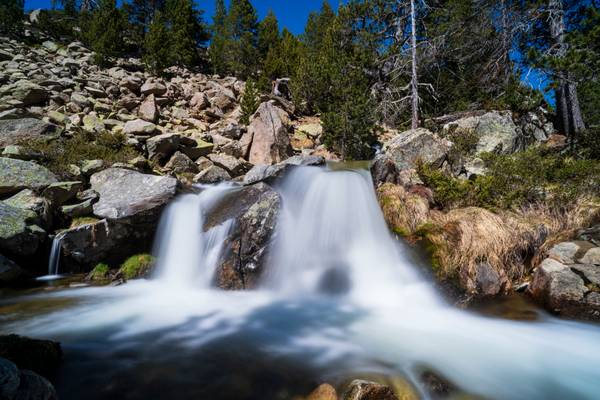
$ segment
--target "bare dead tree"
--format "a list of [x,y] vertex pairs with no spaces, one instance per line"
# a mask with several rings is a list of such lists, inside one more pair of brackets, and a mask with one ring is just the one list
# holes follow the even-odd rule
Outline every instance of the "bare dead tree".
[[411,67],[411,100],[412,112],[411,129],[417,129],[419,125],[419,103],[418,86],[417,63],[417,49],[416,26],[416,21],[415,0],[411,0],[410,3],[411,36],[411,60],[412,58]]

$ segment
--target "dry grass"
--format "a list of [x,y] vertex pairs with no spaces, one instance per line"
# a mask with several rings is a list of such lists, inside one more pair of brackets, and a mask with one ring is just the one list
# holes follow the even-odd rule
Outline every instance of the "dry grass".
[[418,228],[428,220],[429,208],[427,200],[420,196],[406,191],[402,186],[396,185],[390,183],[386,183],[377,188],[377,196],[386,220],[389,226],[397,233],[405,237],[413,236]]
[[473,294],[476,290],[477,265],[482,262],[487,262],[499,275],[506,290],[510,289],[511,282],[519,281],[533,269],[544,257],[547,250],[557,242],[571,239],[579,229],[589,226],[600,218],[600,204],[589,199],[581,199],[571,206],[557,209],[542,205],[533,206],[517,211],[504,211],[497,213],[478,207],[457,208],[446,213],[428,209],[427,201],[420,196],[409,193],[402,187],[390,184],[385,184],[378,188],[378,196],[387,223],[394,231],[410,238],[418,237],[424,239],[433,257],[433,266],[442,279],[458,278],[462,287]]

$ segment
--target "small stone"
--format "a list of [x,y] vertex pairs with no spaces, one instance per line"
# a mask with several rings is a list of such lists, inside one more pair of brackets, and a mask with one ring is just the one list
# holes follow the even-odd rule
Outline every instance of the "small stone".
[[312,392],[307,396],[306,400],[338,400],[337,393],[334,387],[329,384],[325,383],[320,385]]
[[164,168],[175,173],[191,173],[195,174],[198,173],[198,166],[187,156],[184,153],[177,151],[170,159]]
[[81,217],[84,216],[91,215],[93,211],[93,201],[90,199],[80,203],[72,205],[61,206],[61,212],[65,215],[71,218]]
[[100,171],[104,168],[104,164],[103,160],[102,160],[96,159],[98,160],[84,160],[82,163],[81,169],[81,173],[86,176],[90,176]]
[[144,83],[144,85],[140,88],[142,94],[146,96],[152,94],[156,96],[161,96],[166,93],[167,89],[166,86],[161,83],[149,80]]
[[578,261],[582,264],[587,264],[600,265],[600,247],[593,247],[586,252],[583,257],[581,257]]
[[198,183],[211,184],[229,180],[232,178],[227,171],[220,167],[215,165],[213,165],[198,173],[193,179],[193,183]]
[[42,154],[29,149],[22,146],[16,145],[9,145],[11,146],[6,146],[2,152],[2,156],[4,157],[22,160],[28,161],[31,160],[36,160],[42,158]]
[[122,131],[126,134],[133,135],[152,135],[156,132],[157,128],[155,124],[141,119],[136,119],[131,121],[126,122]]

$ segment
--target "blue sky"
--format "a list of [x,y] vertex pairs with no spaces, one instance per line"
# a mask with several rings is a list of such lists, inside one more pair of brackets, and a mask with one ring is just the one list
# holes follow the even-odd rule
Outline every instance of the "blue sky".
[[[256,9],[261,19],[268,13],[269,9],[272,9],[278,18],[281,28],[285,27],[292,32],[296,34],[303,32],[307,18],[310,12],[320,9],[322,0],[252,0],[252,3]],[[215,0],[196,0],[196,3],[199,8],[205,10],[205,14],[204,18],[206,22],[211,22],[215,4]],[[25,0],[25,9],[30,10],[40,8],[51,8],[52,3],[51,0]],[[331,6],[337,6],[337,0],[330,0]],[[229,0],[226,0],[226,4],[228,4]]]

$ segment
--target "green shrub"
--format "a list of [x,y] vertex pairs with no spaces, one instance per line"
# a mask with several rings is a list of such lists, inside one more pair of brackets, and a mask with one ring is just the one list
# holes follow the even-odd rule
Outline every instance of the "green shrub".
[[243,97],[241,103],[242,117],[240,121],[245,124],[248,124],[251,116],[255,113],[261,103],[259,98],[260,94],[256,83],[251,79],[247,79],[246,85]]
[[122,275],[126,280],[138,278],[142,277],[149,272],[155,261],[154,257],[148,254],[140,254],[129,257],[122,265],[119,270],[119,275]]
[[76,134],[72,137],[46,138],[30,141],[22,142],[21,145],[30,150],[41,153],[44,157],[42,163],[62,178],[70,178],[69,165],[76,164],[85,159],[100,159],[110,164],[118,162],[126,162],[139,154],[136,150],[126,144],[124,135],[120,134],[114,134],[107,132],[96,135],[89,133],[82,132]]
[[542,148],[533,148],[510,155],[485,154],[481,156],[486,163],[487,171],[486,176],[478,176],[472,180],[458,179],[443,171],[424,164],[418,166],[419,175],[426,185],[433,189],[436,202],[444,208],[476,206],[492,209],[499,208],[503,209],[519,207],[534,203],[561,205],[571,204],[583,196],[600,197],[600,163],[591,159],[577,159],[573,157],[549,152]]

